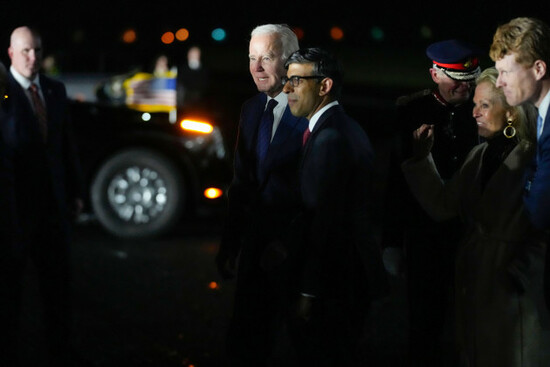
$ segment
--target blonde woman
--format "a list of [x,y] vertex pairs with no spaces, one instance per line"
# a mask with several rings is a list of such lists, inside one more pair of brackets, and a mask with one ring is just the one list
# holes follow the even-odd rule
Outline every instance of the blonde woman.
[[502,91],[495,86],[498,73],[493,67],[483,71],[476,81],[473,114],[478,126],[478,132],[485,142],[473,148],[461,168],[450,181],[442,182],[429,153],[434,140],[432,126],[424,125],[414,132],[415,157],[405,162],[402,167],[411,190],[424,208],[435,220],[443,220],[458,215],[467,226],[458,251],[455,267],[456,273],[455,290],[457,346],[465,367],[508,367],[535,366],[539,356],[540,324],[534,295],[541,290],[544,244],[538,240],[523,205],[524,177],[526,167],[532,162],[535,147],[534,120],[533,110],[526,107],[508,105]]

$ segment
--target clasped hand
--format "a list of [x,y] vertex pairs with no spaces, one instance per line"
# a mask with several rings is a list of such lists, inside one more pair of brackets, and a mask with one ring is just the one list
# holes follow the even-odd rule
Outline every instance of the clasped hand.
[[413,131],[413,154],[416,159],[422,159],[428,156],[432,148],[434,141],[434,125],[423,124],[417,129]]

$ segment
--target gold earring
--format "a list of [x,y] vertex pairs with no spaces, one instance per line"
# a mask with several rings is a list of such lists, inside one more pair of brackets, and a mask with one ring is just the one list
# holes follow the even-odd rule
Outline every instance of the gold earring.
[[503,132],[504,136],[509,139],[513,138],[516,134],[516,130],[514,126],[512,125],[513,121],[511,118],[507,120],[508,124],[504,129]]

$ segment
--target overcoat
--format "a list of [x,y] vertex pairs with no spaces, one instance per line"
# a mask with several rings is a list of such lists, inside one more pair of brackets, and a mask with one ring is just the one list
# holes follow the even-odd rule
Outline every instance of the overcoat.
[[456,261],[456,319],[457,339],[459,350],[468,360],[470,367],[514,367],[537,366],[541,331],[535,295],[540,294],[545,245],[535,239],[535,231],[530,222],[523,204],[523,183],[525,169],[533,157],[534,146],[523,140],[513,149],[487,182],[484,190],[481,189],[482,162],[488,146],[486,142],[475,147],[467,157],[464,164],[451,180],[445,183],[440,179],[430,156],[422,160],[407,160],[402,167],[406,178],[415,196],[428,213],[439,221],[459,214],[467,228],[458,250]]

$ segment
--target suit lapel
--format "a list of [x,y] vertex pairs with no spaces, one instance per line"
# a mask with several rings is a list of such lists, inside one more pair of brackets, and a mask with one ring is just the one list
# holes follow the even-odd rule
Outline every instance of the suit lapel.
[[550,138],[550,111],[549,109],[545,118],[543,129],[543,131],[541,135],[538,139],[537,150],[537,159],[540,159],[540,155],[542,154],[542,148],[547,140]]
[[50,114],[50,110],[52,109],[53,101],[53,93],[50,85],[46,79],[40,76],[40,87],[41,87],[45,105],[48,117],[48,124],[51,119]]
[[268,171],[270,167],[281,155],[281,147],[284,146],[286,141],[291,137],[297,126],[299,119],[291,114],[289,107],[287,105],[268,150],[266,158],[266,166]]
[[272,143],[276,144],[280,144],[287,140],[291,133],[295,129],[299,119],[291,114],[289,107],[287,105],[273,139]]
[[10,114],[11,116],[10,121],[13,125],[13,130],[18,139],[22,139],[24,140],[38,132],[38,122],[33,112],[33,108],[30,101],[23,88],[13,77],[11,73],[9,73],[9,83],[10,87],[8,92],[8,96],[10,107]]
[[[290,140],[295,138],[300,124],[301,118],[296,117],[291,114],[290,109],[287,105],[272,141],[267,152],[265,164],[266,166],[265,172],[266,172],[265,176],[261,178],[261,184],[268,178],[272,168],[277,162],[287,160],[290,155],[295,154],[299,148],[294,142]],[[302,132],[298,132],[300,136]],[[298,140],[295,142],[299,144]]]
[[340,111],[340,105],[337,105],[330,108],[322,114],[315,125],[313,130],[310,135],[303,149],[302,157],[301,162],[302,166],[304,159],[307,155],[313,140],[320,130],[322,130],[327,122],[331,116]]
[[241,127],[246,130],[242,133],[251,138],[247,139],[249,146],[247,147],[249,151],[255,154],[256,148],[257,136],[262,113],[265,106],[266,101],[266,97],[263,93],[258,95],[256,99],[252,104],[249,113],[245,116],[246,120]]
[[44,99],[46,109],[47,117],[47,127],[49,132],[52,128],[54,121],[59,121],[55,117],[55,115],[58,110],[56,110],[56,99],[54,95],[54,92],[50,84],[47,79],[40,76],[40,82]]

